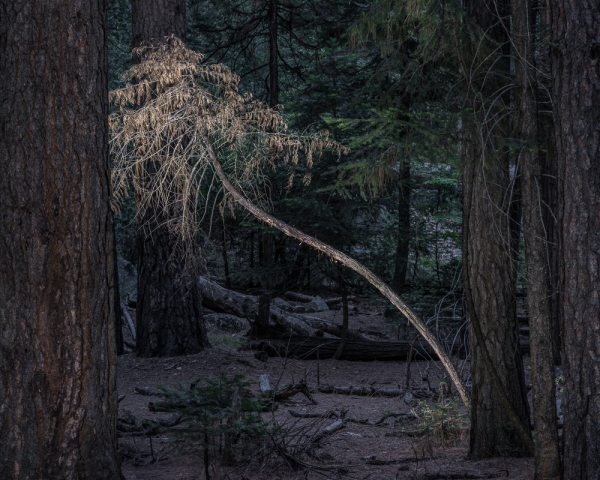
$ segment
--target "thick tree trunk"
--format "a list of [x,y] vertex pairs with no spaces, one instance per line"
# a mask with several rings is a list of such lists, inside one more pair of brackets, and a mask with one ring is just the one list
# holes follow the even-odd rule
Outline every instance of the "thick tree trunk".
[[[509,247],[511,243],[507,209],[503,202],[505,191],[499,185],[507,185],[508,170],[500,165],[474,165],[467,161],[464,166],[463,270],[470,324],[472,391],[473,405],[471,415],[471,455],[475,458],[511,454],[525,454],[527,450],[506,412],[506,406],[498,392],[498,384],[494,385],[493,376],[497,377],[509,403],[523,427],[529,430],[529,418],[522,360],[517,348],[518,342],[518,327],[514,294],[515,284],[514,271]],[[488,367],[486,356],[492,362]]]
[[543,206],[543,220],[546,237],[548,253],[548,261],[550,280],[550,292],[548,297],[554,365],[561,365],[561,331],[562,327],[561,314],[561,293],[559,287],[559,265],[560,261],[559,248],[559,231],[557,221],[559,206],[559,196],[557,176],[558,175],[556,158],[554,150],[554,137],[551,131],[541,137],[541,144],[546,146],[545,151],[539,151],[541,167],[541,202]]
[[600,4],[596,0],[558,0],[552,3],[552,37],[551,50],[556,148],[560,185],[563,197],[560,219],[562,264],[560,269],[563,299],[563,367],[565,380],[564,415],[564,479],[599,479],[600,477],[600,270],[600,107]]
[[[507,61],[499,60],[483,79],[469,78],[472,91],[468,92],[474,114],[473,122],[465,125],[463,189],[463,274],[470,325],[472,396],[470,452],[473,459],[493,456],[534,454],[529,425],[529,414],[522,360],[518,347],[519,342],[515,292],[516,288],[516,272],[514,259],[515,233],[513,200],[507,151],[495,143],[497,138],[505,134],[506,121],[491,125],[483,119],[492,114],[493,105],[478,102],[498,94],[508,73]],[[510,52],[508,37],[508,16],[511,2],[504,0],[464,0],[465,8],[473,20],[495,44],[497,51],[490,56],[497,58]],[[499,105],[507,99],[501,97],[496,100]],[[470,77],[473,72],[467,71],[464,76]]]
[[[139,46],[143,43],[152,44],[156,42],[161,42],[168,36],[173,35],[185,41],[186,35],[186,4],[184,0],[131,0],[132,10],[132,43],[134,48]],[[133,63],[139,63],[140,59],[134,56]]]
[[394,273],[392,281],[392,286],[399,295],[404,292],[406,285],[406,277],[408,265],[410,238],[410,207],[411,183],[410,160],[405,160],[401,165],[400,169],[398,219],[398,233]]
[[0,477],[15,479],[71,479],[76,478],[121,479],[117,455],[116,420],[117,416],[113,236],[108,163],[106,19],[104,1],[16,1],[0,0],[0,410]]
[[[137,334],[137,355],[142,356],[172,356],[197,353],[209,344],[202,316],[201,296],[196,281],[185,273],[186,262],[181,240],[168,228],[177,207],[178,197],[174,194],[169,211],[153,205],[160,203],[147,199],[142,199],[138,191],[137,197],[138,209],[137,239],[138,261],[138,294],[136,310]],[[166,36],[173,35],[185,41],[185,0],[132,0],[133,47],[138,47],[144,42],[150,44],[163,41]],[[152,191],[156,173],[159,169],[160,159],[145,166],[141,172],[139,181],[146,191]]]
[[541,163],[537,146],[538,138],[538,120],[537,116],[534,46],[536,23],[532,0],[514,0],[513,5],[513,42],[515,49],[515,75],[516,91],[515,138],[521,141],[522,147],[517,153],[521,171],[523,203],[523,227],[525,243],[531,360],[531,367],[535,450],[535,478],[541,480],[556,479],[560,478],[560,457],[558,445],[558,428],[556,416],[554,373],[549,301],[550,291],[550,280],[548,248],[543,220]]

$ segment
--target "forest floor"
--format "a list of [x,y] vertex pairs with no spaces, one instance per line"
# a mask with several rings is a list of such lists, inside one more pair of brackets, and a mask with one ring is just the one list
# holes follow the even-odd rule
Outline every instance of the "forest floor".
[[[244,339],[244,333],[230,334],[211,327],[209,333],[213,346],[200,354],[181,357],[142,359],[130,353],[118,357],[118,392],[123,398],[119,405],[119,418],[133,415],[139,419],[155,420],[170,417],[170,413],[156,413],[149,410],[148,403],[160,401],[160,397],[137,394],[136,388],[144,387],[156,391],[159,386],[186,384],[201,377],[241,374],[258,390],[258,376],[268,373],[272,388],[280,388],[304,379],[312,392],[316,406],[300,393],[281,403],[276,411],[261,414],[272,426],[276,421],[289,434],[286,440],[293,444],[332,424],[336,418],[295,418],[288,411],[325,413],[334,410],[347,412],[345,418],[378,421],[389,412],[415,414],[417,418],[390,417],[376,426],[345,421],[343,427],[321,441],[318,449],[310,455],[302,454],[302,467],[294,471],[274,447],[259,459],[232,466],[222,466],[219,458],[210,459],[210,479],[347,479],[418,479],[422,480],[484,478],[533,479],[533,460],[529,458],[499,458],[473,462],[468,456],[468,419],[457,395],[444,406],[431,398],[419,400],[406,397],[406,362],[354,362],[329,359],[319,361],[276,358],[263,362],[256,359],[253,351],[237,349]],[[194,480],[206,479],[201,445],[176,435],[176,427],[152,436],[119,437],[119,448],[123,457],[123,473],[127,480],[161,479]],[[350,328],[386,334],[392,333],[389,324],[373,304],[359,302],[350,319]],[[412,392],[425,387],[435,390],[444,379],[439,362],[412,362],[410,370]],[[402,394],[396,397],[359,396],[321,393],[317,385],[364,386],[400,390]],[[313,314],[341,323],[341,310]],[[526,362],[526,382],[530,382],[529,358]]]

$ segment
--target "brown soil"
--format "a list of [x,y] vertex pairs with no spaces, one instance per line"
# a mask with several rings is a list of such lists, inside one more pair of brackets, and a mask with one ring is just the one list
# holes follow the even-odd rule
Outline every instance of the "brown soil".
[[[264,363],[254,358],[254,352],[235,349],[231,344],[242,343],[243,333],[232,335],[214,329],[210,331],[213,347],[197,355],[173,358],[141,359],[130,353],[119,357],[118,374],[118,395],[126,395],[119,405],[119,417],[130,414],[143,419],[168,418],[170,414],[149,412],[148,401],[160,401],[158,397],[140,395],[135,392],[135,387],[147,387],[155,391],[158,386],[185,383],[206,375],[241,374],[258,386],[258,375],[269,374],[272,387],[281,387],[305,379],[319,404],[313,406],[301,393],[280,404],[276,412],[263,414],[265,420],[278,423],[293,431],[313,432],[333,423],[334,419],[302,419],[291,417],[289,410],[305,412],[324,412],[334,409],[347,411],[346,417],[376,421],[388,412],[417,412],[423,419],[403,421],[389,418],[379,426],[345,422],[344,427],[322,442],[314,457],[303,455],[304,469],[295,472],[274,450],[268,458],[235,466],[222,467],[216,457],[210,468],[210,479],[244,479],[357,478],[366,479],[503,478],[533,479],[533,460],[528,458],[500,458],[472,462],[468,457],[468,433],[465,428],[452,430],[453,436],[444,443],[436,432],[414,437],[401,432],[424,431],[427,423],[423,409],[439,409],[439,404],[430,399],[424,401],[415,408],[406,404],[403,396],[391,398],[350,396],[319,393],[317,384],[368,386],[406,390],[406,362],[354,362],[330,360],[313,361],[273,358]],[[119,439],[120,450],[123,455],[123,472],[126,480],[159,479],[188,480],[205,478],[202,450],[191,442],[173,441],[177,438],[169,429],[154,437],[128,437]],[[398,331],[389,327],[382,315],[366,302],[361,302],[350,318],[350,328],[396,335]],[[413,387],[438,387],[445,374],[438,363],[418,362],[411,365],[411,382]],[[318,314],[341,323],[341,311],[332,311]],[[457,407],[454,417],[464,412],[457,396],[452,399]],[[393,465],[376,465],[381,461],[397,460]],[[429,382],[423,380],[427,374]]]

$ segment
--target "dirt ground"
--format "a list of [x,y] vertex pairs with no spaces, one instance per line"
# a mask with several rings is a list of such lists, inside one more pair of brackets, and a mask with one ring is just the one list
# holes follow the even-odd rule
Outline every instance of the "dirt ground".
[[[325,413],[332,410],[345,411],[345,419],[378,421],[387,413],[416,413],[418,418],[406,420],[399,416],[389,418],[377,425],[344,421],[342,428],[323,440],[315,453],[301,457],[302,465],[295,471],[275,451],[260,460],[225,467],[215,458],[209,469],[210,479],[310,479],[315,478],[382,479],[432,479],[492,478],[533,479],[533,460],[528,458],[501,458],[474,462],[468,458],[468,419],[457,395],[452,398],[454,407],[447,423],[452,426],[444,442],[437,429],[432,431],[433,419],[427,412],[439,411],[439,403],[430,398],[417,399],[409,405],[410,398],[406,397],[406,362],[355,362],[331,360],[316,361],[279,358],[270,358],[265,363],[256,359],[253,352],[238,349],[244,338],[244,332],[232,334],[210,327],[209,332],[213,347],[197,355],[171,358],[141,359],[130,353],[119,357],[118,373],[119,409],[119,417],[130,415],[145,419],[168,418],[171,414],[149,412],[148,403],[160,401],[160,397],[137,394],[135,388],[145,387],[156,391],[159,385],[185,384],[204,376],[217,376],[221,374],[242,374],[258,388],[258,376],[268,373],[272,389],[305,380],[317,404],[313,404],[301,394],[281,403],[276,411],[263,414],[265,420],[278,423],[290,431],[290,437],[310,434],[335,422],[335,418],[295,418],[288,411]],[[123,472],[127,480],[158,479],[196,480],[205,479],[203,456],[200,447],[190,442],[176,441],[170,429],[152,437],[119,437],[119,446],[123,459]],[[376,308],[359,302],[350,317],[350,328],[396,335]],[[435,390],[445,377],[438,362],[413,362],[411,366],[411,392],[427,387]],[[399,397],[362,396],[320,393],[318,385],[364,386],[401,390]],[[341,311],[328,311],[318,315],[341,324]]]

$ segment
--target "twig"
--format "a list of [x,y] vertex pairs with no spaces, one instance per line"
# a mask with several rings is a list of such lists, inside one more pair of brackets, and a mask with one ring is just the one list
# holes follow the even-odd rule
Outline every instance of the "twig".
[[165,395],[161,392],[153,390],[147,387],[135,387],[134,389],[135,393],[146,396],[163,396]]

